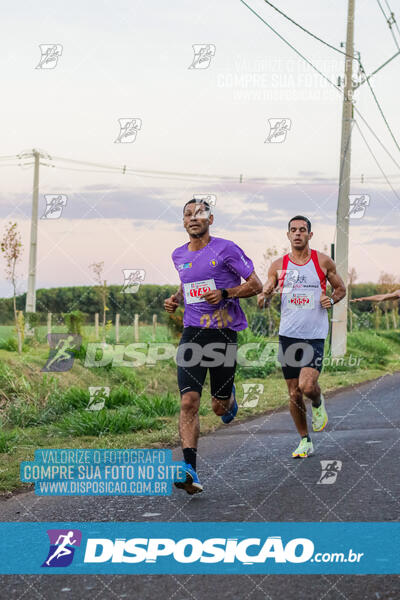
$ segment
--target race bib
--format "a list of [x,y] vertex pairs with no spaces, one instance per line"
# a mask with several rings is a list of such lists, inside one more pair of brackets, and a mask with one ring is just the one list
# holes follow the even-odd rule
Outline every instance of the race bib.
[[294,292],[288,296],[287,304],[289,308],[294,309],[314,309],[314,293],[296,293]]
[[187,305],[188,304],[198,303],[201,302],[205,302],[203,295],[212,290],[216,290],[216,285],[214,279],[205,280],[196,282],[184,283],[184,292]]

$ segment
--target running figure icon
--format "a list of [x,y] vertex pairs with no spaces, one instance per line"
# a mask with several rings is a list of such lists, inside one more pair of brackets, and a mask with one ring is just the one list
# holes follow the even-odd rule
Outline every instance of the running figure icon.
[[[77,541],[76,539],[72,539],[74,535],[74,531],[70,531],[65,535],[60,535],[55,543],[57,547],[55,551],[47,560],[45,564],[49,566],[51,561],[56,558],[57,559],[67,555],[72,554],[72,550],[66,546],[70,545],[74,545]],[[64,541],[60,542],[61,538]]]

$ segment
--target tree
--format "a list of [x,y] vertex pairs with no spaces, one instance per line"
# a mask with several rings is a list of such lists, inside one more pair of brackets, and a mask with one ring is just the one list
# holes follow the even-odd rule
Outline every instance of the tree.
[[101,300],[103,312],[102,319],[102,341],[106,342],[105,341],[106,335],[106,312],[109,310],[107,306],[107,302],[109,293],[109,289],[107,287],[107,282],[103,278],[104,261],[92,264],[88,266],[93,272],[95,279],[98,284],[95,288],[96,291]]
[[11,282],[13,289],[13,303],[14,319],[17,333],[18,345],[18,351],[20,354],[22,350],[23,334],[23,316],[22,311],[17,311],[16,304],[16,295],[17,278],[16,269],[17,263],[21,260],[23,245],[22,247],[21,236],[17,228],[17,223],[9,222],[8,226],[6,226],[0,246],[6,262],[6,279]]

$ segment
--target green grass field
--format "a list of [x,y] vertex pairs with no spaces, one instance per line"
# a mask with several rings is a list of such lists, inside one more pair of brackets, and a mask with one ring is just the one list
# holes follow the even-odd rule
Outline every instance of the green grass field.
[[[120,325],[120,343],[134,343],[134,331],[133,326]],[[11,325],[0,325],[0,348],[2,343],[11,337],[15,337],[15,327]],[[152,325],[141,325],[139,329],[140,335],[140,341],[153,341],[153,329]],[[43,325],[35,328],[35,340],[44,345],[47,340],[47,326]],[[154,341],[168,341],[170,338],[166,325],[158,325],[156,331],[156,336]],[[94,326],[83,326],[82,331],[83,337],[90,341],[95,341],[95,330]],[[113,326],[107,331],[106,340],[109,343],[115,343],[115,326]],[[66,333],[67,330],[65,325],[52,325],[52,333]],[[101,336],[101,327],[99,327],[100,338]]]
[[[35,339],[27,342],[21,355],[7,347],[7,341],[13,334],[13,327],[0,327],[0,493],[6,493],[27,486],[19,481],[19,463],[24,460],[32,460],[36,448],[114,448],[169,447],[179,444],[177,427],[179,411],[179,398],[176,381],[176,366],[172,359],[136,368],[107,366],[94,368],[85,368],[83,358],[76,358],[72,370],[62,373],[41,373],[49,352],[46,340],[46,327],[40,327]],[[326,391],[376,378],[400,369],[400,331],[362,331],[349,334],[345,364],[327,365],[320,378],[321,386]],[[236,382],[239,405],[243,400],[242,383],[263,383],[264,388],[257,405],[251,408],[240,408],[237,419],[242,420],[284,406],[287,402],[287,390],[279,368],[270,360],[262,367],[238,367]],[[201,432],[205,434],[223,425],[210,409],[208,382],[202,396],[200,415]],[[111,389],[104,409],[97,411],[87,411],[89,399],[88,386],[106,386]],[[256,341],[264,345],[269,341],[246,330],[239,335],[239,344]],[[155,342],[177,342],[165,326],[158,326]],[[133,342],[133,327],[121,328],[120,342],[127,344]],[[152,326],[141,326],[140,342],[152,342]],[[84,343],[94,339],[94,328],[86,328]],[[111,329],[106,340],[112,344],[114,333]]]

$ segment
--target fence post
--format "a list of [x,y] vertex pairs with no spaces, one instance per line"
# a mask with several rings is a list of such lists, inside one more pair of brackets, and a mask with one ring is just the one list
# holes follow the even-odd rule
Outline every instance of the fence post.
[[117,345],[119,342],[119,332],[120,318],[120,314],[118,313],[116,313],[115,318],[115,340]]
[[48,312],[47,319],[47,334],[51,334],[52,328],[52,313],[50,312]]
[[378,330],[380,326],[380,309],[378,305],[375,305],[374,308],[374,322],[375,330]]
[[99,313],[95,313],[95,336],[96,342],[99,338]]
[[157,320],[157,314],[153,314],[153,332],[152,337],[153,335],[153,340],[157,339],[156,338]]
[[136,313],[134,316],[134,338],[135,342],[138,342],[139,340],[139,314]]

